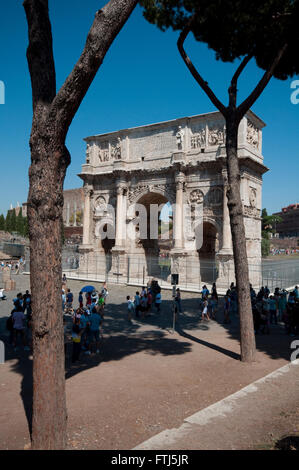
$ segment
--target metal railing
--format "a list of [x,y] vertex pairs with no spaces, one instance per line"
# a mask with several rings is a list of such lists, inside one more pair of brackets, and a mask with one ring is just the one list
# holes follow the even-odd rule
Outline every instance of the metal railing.
[[[144,257],[132,256],[123,257],[117,256],[108,255],[91,253],[80,256],[77,252],[69,253],[63,253],[62,262],[63,272],[69,277],[76,279],[113,282],[113,283],[143,285],[152,279],[157,279],[162,287],[170,287],[171,263],[170,258],[148,256]],[[200,263],[191,261],[187,258],[180,263],[180,287],[192,290],[201,290],[203,284],[211,285],[215,281],[220,289],[226,289],[234,279],[234,267],[228,264],[225,276],[219,277],[219,264],[215,261],[203,259]],[[255,265],[249,264],[250,279],[254,279],[253,287],[268,286],[271,292],[277,287],[287,289],[299,283],[299,259],[275,262],[271,260],[263,260],[261,265]]]

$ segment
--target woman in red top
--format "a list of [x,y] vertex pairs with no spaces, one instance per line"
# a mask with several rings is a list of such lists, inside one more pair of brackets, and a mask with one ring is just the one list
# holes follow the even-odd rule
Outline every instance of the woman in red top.
[[86,302],[86,306],[92,305],[91,304],[91,294],[89,291],[86,295],[86,300],[87,298]]
[[149,291],[147,295],[147,311],[149,312],[151,311],[152,303],[152,295],[150,291]]

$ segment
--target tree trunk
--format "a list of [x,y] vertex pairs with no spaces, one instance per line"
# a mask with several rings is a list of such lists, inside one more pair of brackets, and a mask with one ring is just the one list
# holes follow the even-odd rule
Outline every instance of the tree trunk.
[[33,402],[32,449],[64,449],[66,444],[66,430],[67,418],[65,388],[65,365],[63,320],[61,296],[62,285],[61,248],[61,229],[63,202],[63,183],[67,166],[69,162],[69,155],[66,148],[62,149],[63,155],[61,159],[61,152],[53,150],[48,142],[41,144],[45,139],[39,135],[38,145],[31,145],[32,163],[30,169],[30,187],[28,203],[29,230],[30,240],[30,275],[32,295],[32,308],[34,313],[33,330]]
[[238,135],[239,121],[233,117],[227,117],[226,122],[227,131],[226,140],[227,163],[228,181],[228,189],[227,194],[233,245],[233,249],[238,299],[238,304],[240,319],[241,351],[241,360],[245,362],[254,362],[256,349],[253,321],[250,293],[247,253],[245,231],[243,216],[243,207],[240,192],[240,176],[238,154]]
[[30,243],[33,326],[33,400],[32,443],[33,449],[64,449],[66,444],[66,426],[65,369],[62,302],[61,296],[62,280],[61,258],[62,236],[63,184],[70,156],[65,146],[65,141],[69,127],[79,107],[111,45],[137,4],[137,0],[110,0],[102,9],[97,11],[81,55],[62,87],[56,93],[56,77],[53,53],[51,24],[49,19],[48,0],[23,0],[28,26],[29,41],[27,56],[32,86],[33,108],[33,120],[30,144],[31,151],[30,184],[28,203],[28,215]]

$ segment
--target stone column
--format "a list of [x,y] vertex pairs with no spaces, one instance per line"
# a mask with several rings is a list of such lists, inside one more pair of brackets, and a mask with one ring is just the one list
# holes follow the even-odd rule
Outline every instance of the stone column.
[[74,203],[74,214],[73,212],[74,216],[74,220],[73,225],[75,227],[77,226],[76,217],[77,213],[76,215],[77,211],[77,205],[75,201]]
[[126,245],[126,235],[125,231],[126,227],[127,199],[126,193],[127,189],[125,183],[119,182],[117,186],[116,216],[115,243],[115,245],[112,249],[112,264],[111,271],[112,277],[116,280],[121,283],[126,282],[128,266],[127,262]]
[[174,218],[174,233],[175,237],[174,244],[174,249],[179,250],[184,248],[183,229],[183,194],[184,184],[185,178],[183,173],[179,173],[176,178],[176,204]]
[[229,210],[227,204],[227,195],[226,197],[228,187],[227,176],[225,172],[223,172],[223,209],[222,232],[222,246],[220,251],[216,254],[216,258],[218,262],[218,274],[217,285],[219,288],[226,289],[228,288],[231,282],[235,282],[235,275],[233,257],[232,242],[232,238],[230,224]]
[[223,190],[223,227],[222,242],[221,253],[226,254],[232,254],[232,238],[230,224],[229,210],[227,204],[227,188],[228,186],[226,177],[224,177]]
[[115,241],[115,248],[121,248],[123,245],[123,240],[124,236],[123,231],[123,218],[125,217],[124,213],[126,210],[124,202],[124,198],[123,193],[124,193],[124,189],[122,185],[117,186],[117,192],[116,213],[116,220]]
[[[176,175],[175,181],[176,183],[176,203],[174,217],[174,246],[170,253],[171,259],[171,274],[179,274],[179,285],[183,285],[186,280],[186,253],[184,249],[183,212],[183,199],[184,189],[185,175],[181,172]],[[170,276],[168,280],[170,283]]]
[[67,203],[66,212],[66,226],[68,227],[70,224],[70,205],[71,204]]
[[92,194],[92,190],[91,186],[85,184],[84,189],[84,193],[85,199],[84,204],[83,225],[83,245],[89,245],[90,239],[90,199]]

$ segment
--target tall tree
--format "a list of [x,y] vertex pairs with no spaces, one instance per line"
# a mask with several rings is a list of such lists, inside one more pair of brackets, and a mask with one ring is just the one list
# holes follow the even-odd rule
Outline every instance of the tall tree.
[[17,216],[16,223],[16,231],[21,235],[25,234],[24,233],[24,219],[22,214],[22,210],[20,209]]
[[70,125],[110,46],[136,6],[137,0],[111,0],[96,13],[81,56],[59,91],[56,91],[56,77],[52,43],[52,34],[48,8],[48,0],[24,0],[24,5],[29,31],[29,42],[27,57],[31,79],[33,103],[33,120],[30,140],[31,162],[29,177],[28,215],[30,244],[30,275],[32,295],[33,325],[33,400],[32,445],[33,449],[63,449],[66,444],[66,429],[67,415],[66,411],[63,324],[61,309],[61,279],[62,275],[61,258],[61,235],[63,200],[63,184],[67,168],[70,162],[70,154],[64,142]]
[[7,213],[5,220],[5,230],[10,233],[11,231],[11,210],[8,210]]
[[11,232],[15,232],[17,229],[17,219],[16,212],[15,208],[11,210],[10,219],[10,230]]
[[5,219],[3,214],[1,214],[0,217],[0,230],[3,231],[5,230]]
[[[226,160],[228,179],[227,201],[230,217],[240,319],[241,341],[241,359],[247,363],[255,360],[255,343],[249,286],[249,278],[244,221],[243,220],[243,207],[240,192],[240,177],[238,155],[238,131],[241,120],[261,94],[276,71],[279,78],[285,78],[299,70],[298,54],[292,55],[298,43],[298,0],[269,0],[265,1],[239,0],[172,0],[141,0],[141,4],[145,7],[145,17],[163,30],[169,27],[181,31],[177,45],[182,58],[193,77],[225,118],[226,124]],[[228,105],[226,106],[218,99],[213,91],[198,71],[184,49],[185,40],[191,31],[196,40],[205,42],[216,51],[216,57],[224,61],[233,61],[237,58],[243,58],[231,80],[228,90]],[[266,71],[255,88],[241,104],[237,105],[237,89],[239,77],[254,56],[258,64]]]

